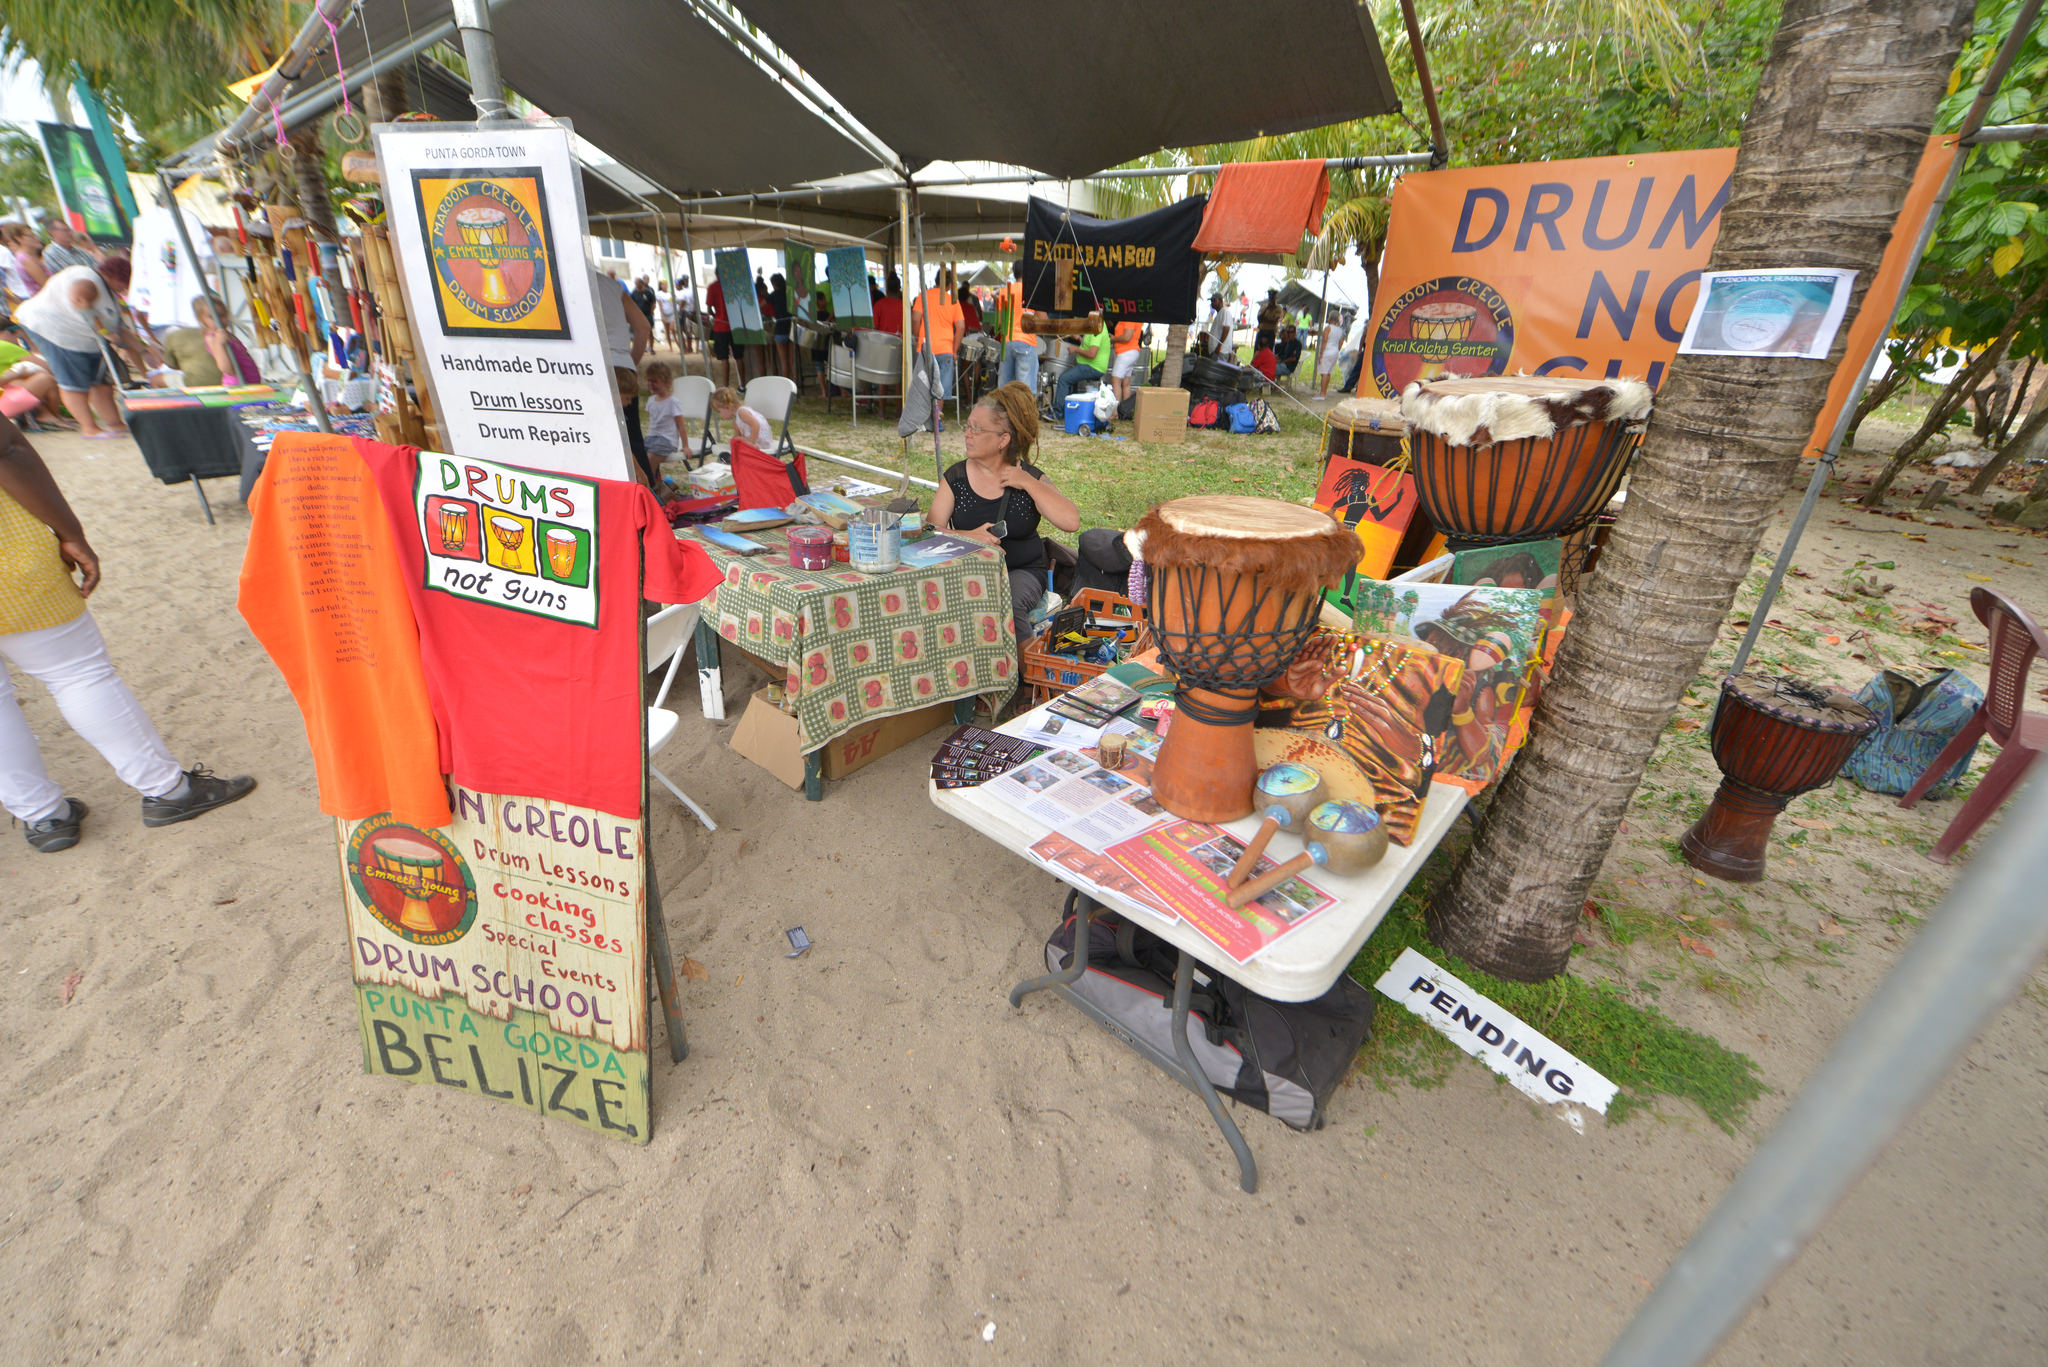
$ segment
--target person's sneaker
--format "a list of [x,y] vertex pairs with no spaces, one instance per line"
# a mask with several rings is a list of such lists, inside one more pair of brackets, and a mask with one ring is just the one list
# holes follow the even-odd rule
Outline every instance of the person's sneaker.
[[57,814],[40,821],[25,823],[27,842],[39,852],[54,853],[69,849],[79,843],[83,819],[88,815],[89,809],[83,801],[67,797],[65,808]]
[[186,821],[243,798],[257,786],[255,778],[247,776],[225,778],[212,774],[202,765],[185,772],[184,793],[173,795],[142,798],[142,822],[145,827],[159,827]]

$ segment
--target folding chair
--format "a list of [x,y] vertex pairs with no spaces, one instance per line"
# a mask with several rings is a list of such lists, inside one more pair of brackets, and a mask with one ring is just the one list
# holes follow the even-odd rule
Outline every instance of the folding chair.
[[761,414],[778,433],[777,445],[772,453],[782,458],[794,454],[795,448],[788,431],[789,420],[798,389],[795,381],[783,376],[764,376],[751,381],[744,390],[743,403]]
[[687,465],[692,459],[699,467],[717,453],[714,416],[710,408],[710,400],[714,387],[711,380],[706,376],[687,375],[675,380],[674,393],[681,406],[681,416],[685,423],[697,425],[700,436],[691,448],[682,453]]
[[667,665],[653,702],[647,708],[646,727],[649,774],[691,811],[709,831],[716,831],[717,825],[707,812],[654,765],[654,759],[673,737],[680,722],[679,714],[663,707],[699,620],[700,610],[698,604],[671,605],[645,621],[646,659],[650,670]]

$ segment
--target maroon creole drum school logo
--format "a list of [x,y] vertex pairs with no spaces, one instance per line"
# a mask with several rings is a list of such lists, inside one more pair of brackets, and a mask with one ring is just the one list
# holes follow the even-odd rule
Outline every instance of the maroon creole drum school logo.
[[1467,276],[1443,276],[1412,286],[1392,302],[1370,341],[1373,380],[1382,396],[1397,397],[1410,382],[1450,378],[1468,378],[1505,373],[1514,343],[1514,320],[1505,299],[1486,282]]
[[345,867],[350,885],[367,910],[386,929],[412,943],[434,946],[458,941],[472,925],[478,908],[473,876],[453,844],[439,833],[400,822],[388,814],[363,820],[349,841]]

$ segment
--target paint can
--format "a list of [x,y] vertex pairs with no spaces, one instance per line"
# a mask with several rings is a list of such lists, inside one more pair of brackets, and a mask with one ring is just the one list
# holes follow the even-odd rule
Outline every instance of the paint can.
[[791,529],[787,535],[791,567],[808,570],[822,570],[828,568],[830,562],[832,534],[822,527],[798,526]]
[[868,573],[880,573],[894,570],[901,565],[902,531],[900,520],[882,510],[870,509],[862,512],[850,522],[847,532],[851,568]]

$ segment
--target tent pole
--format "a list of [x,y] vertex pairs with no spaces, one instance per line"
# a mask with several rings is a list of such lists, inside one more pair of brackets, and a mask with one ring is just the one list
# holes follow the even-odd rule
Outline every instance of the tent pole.
[[[900,264],[897,274],[900,283],[910,272],[910,230],[908,181],[897,190],[899,217],[899,250],[897,254]],[[899,348],[901,356],[900,395],[899,409],[907,400],[911,378],[913,357],[911,346],[904,345]],[[907,463],[908,438],[901,440],[901,454]]]
[[468,70],[472,102],[479,114],[479,122],[489,123],[516,119],[503,98],[504,87],[498,65],[488,0],[453,0],[452,6]]
[[[701,307],[688,225],[688,213],[679,203],[679,215],[681,226],[687,278],[692,287],[692,301],[693,310]],[[678,318],[688,339],[701,344],[702,340],[694,331],[693,325],[685,318],[678,299]],[[709,352],[704,350],[707,378],[711,376]],[[685,358],[684,371],[688,373],[687,362]]]
[[[939,429],[942,419],[944,401],[935,382],[931,388],[933,410],[931,415],[935,478],[943,480],[943,456]],[[915,220],[916,260],[919,284],[917,302],[923,306],[926,295],[924,276],[926,267],[922,237],[922,213],[919,205]],[[937,338],[928,307],[924,307],[924,333],[927,347],[931,350],[934,360],[933,371],[936,371],[936,350]],[[908,191],[910,202],[916,203],[916,188],[913,181]],[[939,377],[933,372],[930,376],[934,381]],[[956,364],[956,386],[958,381]]]

